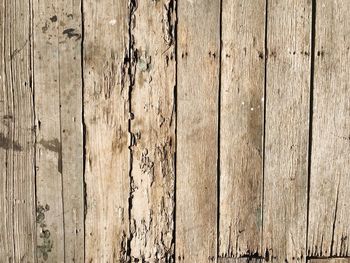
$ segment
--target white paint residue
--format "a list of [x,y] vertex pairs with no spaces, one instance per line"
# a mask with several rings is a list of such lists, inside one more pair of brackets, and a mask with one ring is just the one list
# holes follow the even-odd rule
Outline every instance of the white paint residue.
[[117,19],[113,19],[109,21],[110,26],[111,25],[115,25],[117,21],[115,20]]

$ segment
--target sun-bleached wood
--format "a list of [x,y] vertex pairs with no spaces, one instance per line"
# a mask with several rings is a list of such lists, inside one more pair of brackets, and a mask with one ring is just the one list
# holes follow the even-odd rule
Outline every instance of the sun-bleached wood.
[[129,171],[130,167],[128,120],[130,116],[129,109],[129,86],[127,64],[129,53],[129,23],[130,11],[128,7],[128,1],[124,0],[119,1],[109,0],[98,2],[91,0],[86,0],[83,5],[84,15],[84,118],[86,137],[85,174],[86,194],[85,248],[86,262],[121,262],[126,261],[127,242],[129,234],[129,206],[128,202],[130,185]]
[[297,0],[295,1],[268,1],[267,18],[267,47],[268,51],[266,79],[266,115],[265,138],[264,193],[263,218],[263,241],[262,245],[264,254],[274,262],[306,262],[307,197],[308,185],[308,160],[310,81],[310,66],[311,12],[311,0]]
[[131,55],[132,63],[132,87],[130,97],[132,118],[130,124],[130,130],[132,138],[131,152],[132,156],[131,181],[132,179],[130,221],[130,254],[132,262],[136,261],[155,262],[172,262],[174,255],[174,222],[175,164],[174,160],[175,144],[175,101],[174,97],[175,77],[175,1],[169,0],[162,0],[158,1],[138,1],[137,6],[133,6],[131,34],[132,38]]
[[217,172],[218,146],[218,106],[220,42],[220,0],[204,0],[200,1],[178,1],[177,62],[177,135],[176,182],[176,260],[180,262],[216,262],[217,248]]
[[34,168],[35,154],[35,136],[33,94],[32,71],[32,1],[4,0],[0,2],[0,216],[0,261],[5,262],[35,262],[36,252],[35,207],[35,172]]
[[253,254],[260,251],[260,241],[262,226],[262,208],[261,210],[263,173],[262,166],[262,160],[264,89],[264,47],[265,1],[261,0],[238,1],[224,0],[222,5],[222,31],[221,96],[220,165],[220,201],[219,205],[220,211],[219,234],[220,245],[219,250],[219,256],[240,257],[238,256]]
[[82,106],[81,47],[81,12],[80,1],[58,1],[53,4],[49,2],[35,0],[33,5],[34,47],[34,63],[35,103],[37,132],[36,163],[37,174],[36,183],[37,205],[37,236],[38,244],[37,257],[39,262],[50,261],[65,261],[83,262],[84,258],[84,208],[82,158],[83,154],[82,119]]
[[262,259],[250,258],[249,257],[245,258],[229,258],[219,257],[218,259],[218,263],[258,263],[262,262]]
[[316,12],[315,41],[315,57],[313,111],[311,166],[308,247],[309,255],[316,256],[349,256],[350,238],[350,206],[349,202],[350,196],[349,166],[350,160],[350,91],[349,83],[350,79],[349,65],[350,61],[350,30],[349,26],[350,22],[349,14],[350,10],[350,1],[330,0],[317,1]]

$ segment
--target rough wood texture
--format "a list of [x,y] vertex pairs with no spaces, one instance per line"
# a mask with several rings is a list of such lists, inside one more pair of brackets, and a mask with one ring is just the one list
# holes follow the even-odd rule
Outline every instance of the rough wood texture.
[[221,257],[223,258],[218,258],[218,263],[259,263],[263,261],[261,259],[249,258],[250,257],[246,258],[227,258]]
[[349,87],[350,73],[349,65],[350,59],[349,47],[350,43],[350,33],[349,22],[350,2],[337,0],[331,1],[317,1],[316,16],[315,45],[314,99],[312,136],[310,202],[309,221],[309,234],[308,251],[311,256],[349,256],[350,236],[350,186],[349,178],[350,150],[350,91]]
[[222,8],[222,28],[221,115],[220,146],[220,193],[219,256],[237,257],[257,253],[260,249],[260,241],[262,226],[261,194],[262,190],[262,161],[264,86],[264,44],[265,2],[258,0],[240,1],[224,0]]
[[216,262],[217,245],[217,177],[218,139],[218,107],[220,40],[220,1],[201,0],[203,1],[178,1],[178,18],[177,89],[178,103],[177,120],[176,205],[176,259],[180,262]]
[[33,8],[34,20],[34,72],[37,137],[37,150],[36,163],[37,177],[36,182],[37,204],[37,231],[38,249],[37,256],[39,262],[48,261],[65,261],[83,262],[84,256],[84,233],[83,229],[84,223],[84,215],[82,159],[83,152],[82,145],[82,121],[81,117],[82,105],[81,61],[80,57],[81,51],[81,14],[80,1],[60,2],[51,3],[35,0]]
[[266,109],[264,187],[263,226],[263,248],[266,249],[265,254],[274,262],[306,262],[306,245],[308,170],[308,147],[310,67],[311,9],[311,1],[305,0],[298,0],[294,1],[268,1],[267,44],[268,53],[266,79]]
[[175,144],[175,102],[174,98],[175,78],[175,1],[166,0],[158,1],[138,1],[132,8],[131,32],[132,38],[131,55],[132,63],[132,89],[130,94],[132,118],[130,124],[130,130],[132,138],[131,152],[132,156],[132,166],[130,175],[132,179],[130,221],[130,254],[132,262],[174,262],[174,222],[175,164],[174,160]]
[[312,259],[307,262],[311,263],[348,263],[350,262],[350,258],[325,258],[323,259]]
[[108,0],[101,2],[97,2],[93,0],[86,0],[84,6],[84,116],[86,131],[85,181],[86,185],[86,198],[85,245],[86,262],[122,262],[126,260],[127,241],[129,234],[129,223],[128,219],[129,209],[128,203],[130,182],[129,177],[130,164],[128,123],[129,113],[129,90],[128,71],[129,41],[128,34],[130,13],[127,0],[120,1]]
[[3,0],[0,4],[0,130],[0,212],[1,216],[0,223],[0,259],[4,262],[34,262],[36,250],[35,209],[35,192],[34,151],[35,137],[32,74],[32,59],[31,54],[32,34],[31,30],[32,16],[30,11],[32,7],[32,1]]

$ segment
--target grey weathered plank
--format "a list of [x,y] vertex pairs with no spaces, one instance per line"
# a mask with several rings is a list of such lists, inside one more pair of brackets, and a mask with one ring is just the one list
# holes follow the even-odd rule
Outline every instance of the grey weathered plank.
[[0,223],[0,259],[4,262],[35,262],[36,245],[35,214],[35,192],[34,151],[35,137],[32,74],[32,63],[31,50],[32,16],[31,12],[32,1],[5,0],[0,2],[0,132],[0,212],[1,216]]
[[220,220],[219,231],[220,242],[219,255],[236,257],[260,251],[260,241],[262,226],[262,211],[261,207],[262,193],[262,161],[264,74],[264,47],[265,1],[240,1],[224,0],[222,8],[222,47],[221,96],[220,165]]
[[217,216],[217,187],[218,109],[220,34],[220,1],[201,0],[203,1],[178,1],[178,7],[177,82],[177,127],[176,190],[176,259],[180,262],[216,262]]
[[315,45],[314,101],[313,116],[310,191],[309,229],[308,238],[308,247],[309,255],[316,256],[349,256],[350,238],[350,206],[349,202],[350,196],[349,168],[350,160],[350,106],[349,69],[350,55],[349,51],[350,41],[349,15],[350,9],[350,2],[337,0],[331,1],[317,1],[316,16]]
[[130,131],[133,139],[131,148],[132,152],[132,166],[131,173],[132,187],[130,219],[131,227],[130,254],[132,262],[136,261],[155,262],[172,262],[174,255],[174,222],[175,164],[174,160],[175,144],[175,114],[174,110],[175,66],[175,1],[166,0],[158,1],[138,1],[137,6],[133,6],[131,35],[133,40],[131,49],[133,69],[132,76],[132,88],[130,96],[132,117],[130,125]]
[[85,242],[86,262],[122,262],[126,260],[127,244],[129,233],[129,206],[128,202],[130,185],[129,173],[130,169],[130,155],[128,147],[131,140],[128,133],[129,105],[128,59],[129,53],[129,23],[130,11],[126,0],[119,1],[109,0],[98,2],[91,0],[85,0],[84,5],[84,118],[86,130],[86,151],[85,162],[86,203]]
[[263,224],[263,246],[267,255],[275,262],[306,262],[306,247],[308,168],[309,106],[310,66],[311,0],[298,0],[296,1],[269,1],[267,13],[267,43],[268,53],[266,79],[266,111],[265,144],[264,189]]
[[84,233],[83,235],[84,215],[82,157],[83,152],[82,145],[82,101],[81,52],[81,12],[80,1],[58,2],[53,3],[35,0],[33,12],[34,16],[34,69],[35,97],[37,132],[37,183],[36,187],[37,197],[37,217],[38,261],[65,261],[83,262],[84,256]]

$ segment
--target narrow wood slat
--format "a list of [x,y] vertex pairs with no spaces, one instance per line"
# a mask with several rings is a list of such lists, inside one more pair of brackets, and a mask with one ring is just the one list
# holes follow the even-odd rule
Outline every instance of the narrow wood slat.
[[180,262],[216,262],[217,248],[217,179],[218,137],[218,101],[219,79],[220,25],[220,1],[201,0],[203,1],[178,1],[178,19],[177,80],[177,147],[176,170],[176,260]]
[[127,241],[129,234],[129,223],[128,219],[129,209],[128,203],[130,184],[129,172],[130,168],[129,136],[128,131],[129,105],[128,61],[129,49],[129,21],[130,13],[127,0],[120,1],[108,0],[101,2],[86,0],[83,5],[84,11],[84,119],[86,130],[86,151],[85,162],[86,204],[85,239],[86,245],[85,250],[86,262],[126,262]]
[[130,254],[132,262],[136,261],[155,262],[172,262],[174,255],[174,222],[175,164],[174,160],[175,144],[175,114],[174,110],[175,66],[175,1],[169,0],[161,0],[159,1],[138,1],[137,6],[133,7],[131,32],[132,38],[132,45],[131,49],[133,69],[132,76],[132,88],[130,96],[132,117],[130,125],[130,130],[132,138],[132,164],[131,175],[132,185],[130,220],[131,239],[130,244]]
[[331,1],[317,1],[316,12],[315,52],[314,95],[312,145],[309,224],[308,243],[308,252],[310,256],[349,256],[350,238],[350,188],[349,176],[350,152],[350,90],[349,86],[350,74],[349,66],[350,58],[349,48],[350,44],[350,33],[349,22],[350,2],[337,0]]
[[0,216],[0,259],[4,262],[35,262],[36,253],[35,206],[35,191],[34,152],[35,137],[33,96],[31,47],[32,41],[31,35],[32,31],[32,1],[4,0],[0,4],[0,105]]
[[266,79],[266,107],[264,187],[263,226],[263,243],[264,255],[268,256],[274,262],[306,262],[307,197],[308,179],[309,102],[310,76],[311,1],[307,0],[298,0],[294,1],[268,1],[267,20],[267,45],[268,53]]
[[34,72],[37,136],[37,183],[36,187],[37,197],[37,222],[38,258],[39,262],[50,261],[65,261],[84,262],[84,215],[82,157],[83,152],[82,145],[82,123],[81,118],[82,104],[81,52],[81,12],[80,1],[58,1],[53,4],[48,2],[35,0],[33,9],[34,19]]
[[222,35],[221,110],[220,151],[220,223],[219,228],[220,243],[219,256],[234,256],[237,257],[260,251],[260,241],[262,226],[262,211],[261,206],[262,194],[262,159],[264,75],[264,47],[265,1],[240,1],[224,0],[222,10]]

